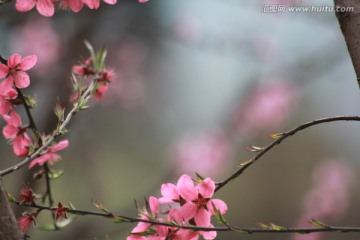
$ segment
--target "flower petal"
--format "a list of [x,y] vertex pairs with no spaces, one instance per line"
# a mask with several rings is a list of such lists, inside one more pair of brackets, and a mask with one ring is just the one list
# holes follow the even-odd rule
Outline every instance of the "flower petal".
[[134,229],[133,229],[131,233],[140,233],[145,231],[152,225],[149,223],[141,222],[140,221]]
[[13,150],[15,155],[18,156],[26,156],[28,154],[29,148],[28,150],[29,144],[29,142],[27,138],[22,135],[20,135],[16,137],[13,142]]
[[11,107],[11,106],[10,102],[6,100],[4,96],[0,95],[0,115],[2,115],[7,114],[9,110]]
[[[216,238],[217,234],[217,232],[215,231],[200,231],[200,233],[203,237],[206,240],[211,240]],[[208,227],[214,227],[211,223]]]
[[38,0],[36,6],[38,11],[41,15],[46,16],[48,17],[53,16],[54,12],[54,5],[52,1],[50,0]]
[[206,178],[205,180],[198,185],[199,191],[199,192],[203,197],[204,198],[211,198],[213,196],[215,189],[215,183],[210,178]]
[[104,0],[104,2],[106,2],[108,4],[113,5],[117,3],[117,0]]
[[25,71],[30,69],[36,64],[37,60],[37,56],[35,55],[30,55],[32,56],[28,56],[23,59],[20,63],[18,67],[19,70]]
[[84,3],[91,9],[98,9],[100,5],[100,0],[83,0]]
[[164,198],[167,198],[173,200],[178,200],[179,198],[179,193],[175,185],[170,183],[165,183],[167,184],[162,184],[161,189],[161,193]]
[[168,221],[170,222],[174,221],[179,224],[181,224],[183,221],[183,217],[181,213],[180,209],[176,208],[174,208],[170,210],[168,214]]
[[149,199],[149,203],[151,212],[153,216],[156,216],[158,209],[159,204],[158,199],[152,196]]
[[68,147],[69,143],[69,141],[67,140],[63,140],[53,146],[51,148],[50,146],[50,151],[52,152],[56,152],[64,149]]
[[194,217],[196,225],[201,227],[205,227],[209,226],[210,222],[211,215],[210,212],[205,209],[202,208],[197,211]]
[[19,88],[25,88],[29,86],[30,84],[30,80],[29,76],[26,72],[18,71],[14,73],[13,72],[12,76],[16,87]]
[[212,214],[215,214],[215,209],[213,209],[213,205],[214,205],[216,209],[220,212],[221,215],[225,214],[227,212],[228,208],[225,202],[219,199],[214,199],[210,200],[207,204],[208,209],[209,209]]
[[8,66],[4,64],[0,64],[0,78],[6,77],[10,70]]
[[5,80],[0,83],[0,95],[7,96],[8,96],[10,92],[12,96],[13,88],[13,81],[11,75],[10,77],[5,79]]
[[31,163],[30,162],[29,169],[33,167],[37,164],[40,166],[42,166],[49,158],[49,156],[46,152],[45,154],[37,158],[35,158]]
[[15,6],[16,10],[20,12],[25,12],[29,11],[36,5],[36,1],[32,0],[17,0]]
[[181,213],[183,219],[186,221],[194,217],[196,213],[197,209],[197,207],[194,203],[190,202],[186,202],[180,209]]
[[72,11],[77,12],[79,12],[83,7],[83,2],[80,0],[69,0],[69,7],[70,7]]
[[11,120],[11,124],[15,126],[16,127],[17,127],[21,126],[22,122],[21,120],[21,116],[14,110],[13,111],[12,110],[10,114]]
[[8,58],[8,62],[7,65],[11,68],[15,69],[20,63],[21,59],[21,55],[19,54],[13,54]]
[[[6,125],[3,129],[3,134],[5,137],[6,138],[11,139],[15,138],[18,132],[18,128],[13,126],[14,125]],[[6,116],[7,118],[8,116],[9,115],[4,115],[4,120]]]
[[178,181],[177,186],[178,190],[180,194],[185,200],[190,201],[197,199],[198,195],[197,189],[195,188],[192,180],[190,176],[183,174]]

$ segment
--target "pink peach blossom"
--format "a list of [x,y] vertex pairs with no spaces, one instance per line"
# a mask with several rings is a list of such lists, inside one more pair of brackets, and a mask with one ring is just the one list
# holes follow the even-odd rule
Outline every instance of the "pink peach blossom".
[[188,175],[184,175],[180,178],[186,178],[179,187],[179,191],[182,198],[183,198],[187,201],[181,208],[181,212],[183,219],[188,220],[194,218],[195,222],[197,226],[208,227],[210,224],[210,217],[215,214],[215,210],[213,206],[221,213],[219,214],[224,214],[227,210],[227,206],[222,200],[218,199],[211,199],[214,193],[215,189],[215,183],[209,178],[207,178],[201,182],[201,183],[194,187],[193,182],[188,180],[190,180]]
[[69,209],[70,208],[65,207],[59,202],[57,207],[54,209],[53,209],[55,212],[55,220],[58,221],[63,218],[67,219],[67,215],[66,214]]
[[160,204],[176,202],[182,205],[186,202],[185,201],[180,195],[180,187],[184,185],[188,185],[191,187],[193,184],[191,177],[187,175],[182,175],[179,179],[176,186],[171,183],[167,183],[163,184],[162,183],[161,190],[162,197],[158,199]]
[[35,199],[35,195],[33,194],[33,190],[28,186],[26,186],[22,188],[19,194],[20,202],[21,203],[26,203],[33,204]]
[[[193,181],[190,176],[184,174],[179,179],[176,186],[170,183],[163,184],[161,188],[162,197],[158,199],[152,197],[149,199],[149,209],[144,209],[140,213],[141,219],[148,220],[152,220],[160,222],[174,222],[181,226],[196,226],[212,228],[214,227],[210,222],[211,216],[217,214],[225,214],[227,210],[227,205],[221,199],[211,199],[215,191],[215,183],[209,178],[202,180],[195,187]],[[206,240],[213,240],[217,235],[217,231],[193,231],[189,229],[183,229],[176,226],[166,226],[148,223],[139,222],[128,237],[127,240],[143,240],[147,239],[160,240],[174,239],[193,240],[197,240],[200,234]],[[163,213],[158,211],[160,204],[166,204],[171,209]],[[167,221],[159,217],[160,214],[167,214]],[[171,203],[176,203],[176,205],[171,205]]]
[[[180,239],[193,240],[197,240],[199,234],[196,232],[186,229],[182,229],[175,227],[171,227],[158,225],[156,226],[157,234],[160,236],[165,237],[165,239]],[[183,224],[183,219],[179,209],[171,209],[169,212],[168,217],[168,221],[171,222],[175,222],[180,225]]]
[[94,95],[95,99],[99,100],[102,99],[104,95],[108,88],[108,85],[106,84],[102,84],[97,88],[96,89]]
[[28,56],[21,60],[21,55],[19,54],[13,54],[8,58],[7,65],[3,64],[0,65],[0,78],[6,77],[11,79],[15,82],[14,83],[17,88],[25,88],[29,86],[30,84],[30,79],[28,75],[25,71],[26,71],[30,69],[36,64],[37,58],[35,55]]
[[11,109],[12,105],[10,101],[13,99],[15,99],[17,96],[17,92],[14,88],[13,90],[13,81],[9,78],[6,79],[0,83],[0,115],[2,115],[7,114],[10,109]]
[[108,86],[107,84],[112,81],[115,77],[115,73],[113,70],[105,69],[101,72],[101,75],[98,79],[98,85],[94,94],[95,98],[98,100],[102,99],[104,95],[108,88]]
[[32,8],[36,6],[37,10],[41,15],[49,17],[54,15],[54,4],[52,0],[16,0],[16,2],[15,6],[17,11],[24,12],[30,11]]
[[210,220],[211,216],[215,214],[215,209],[212,207],[215,206],[216,210],[223,214],[227,211],[227,206],[222,200],[218,199],[211,199],[214,193],[215,189],[215,183],[208,177],[199,184],[195,186],[190,176],[184,174],[180,177],[176,186],[170,183],[162,185],[161,190],[163,197],[159,199],[159,203],[166,203],[175,202],[180,203],[180,207],[181,217],[186,221],[194,218],[195,222],[197,226],[207,227],[210,226]]
[[19,227],[22,232],[24,233],[30,228],[31,224],[31,223],[35,223],[35,219],[37,215],[37,213],[31,213],[25,212],[22,217],[18,218],[17,221]]
[[21,119],[20,115],[15,112],[15,110],[11,110],[10,115],[3,115],[4,120],[8,123],[7,124],[3,129],[3,135],[7,138],[11,140],[13,145],[13,150],[16,156],[23,156],[27,155],[29,150],[29,146],[31,145],[31,141],[29,137],[26,132],[26,128],[22,127],[21,124]]
[[[151,196],[149,199],[150,214],[146,209],[143,209],[143,210],[140,215],[141,219],[150,220],[150,218],[156,218],[157,212],[158,212],[159,202],[155,197]],[[135,228],[131,231],[131,235],[129,236],[128,236],[127,240],[138,239],[143,239],[141,238],[136,238],[140,235],[137,235],[137,233],[141,233],[146,231],[151,225],[150,223],[143,222],[139,222]]]
[[99,82],[105,82],[107,83],[113,81],[116,76],[115,71],[110,69],[105,68],[105,69],[102,70],[101,75],[98,79]]
[[29,169],[33,167],[37,164],[40,166],[44,165],[46,163],[52,164],[61,159],[61,157],[60,155],[55,152],[57,152],[64,149],[68,147],[69,143],[68,140],[64,140],[52,146],[48,149],[46,153],[39,157],[34,159],[30,164],[29,167]]
[[72,68],[73,73],[80,76],[86,76],[95,74],[95,70],[93,69],[92,58],[89,58],[81,62],[77,65],[74,65]]

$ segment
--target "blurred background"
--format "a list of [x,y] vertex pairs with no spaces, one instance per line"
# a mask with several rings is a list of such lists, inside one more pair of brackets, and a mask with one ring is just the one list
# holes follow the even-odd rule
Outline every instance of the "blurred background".
[[[175,182],[184,172],[195,177],[195,171],[218,182],[236,171],[241,163],[255,155],[245,150],[249,145],[264,146],[271,142],[269,134],[285,131],[309,120],[338,115],[359,115],[360,95],[353,68],[334,12],[286,12],[270,13],[266,9],[271,5],[300,6],[332,6],[333,2],[328,0],[307,1],[283,0],[196,0],[151,0],[143,5],[134,0],[121,0],[114,7],[103,3],[98,11],[84,9],[79,13],[57,10],[53,18],[43,17],[33,10],[25,14],[14,11],[14,1],[0,9],[0,54],[5,57],[17,51],[23,55],[36,54],[39,62],[30,72],[32,85],[24,92],[37,98],[39,104],[33,112],[40,130],[49,134],[57,124],[53,109],[57,98],[70,109],[69,98],[72,89],[69,78],[72,65],[89,56],[82,41],[88,40],[97,48],[105,44],[109,51],[106,65],[116,71],[117,75],[103,100],[93,102],[90,109],[75,116],[69,127],[71,131],[65,136],[70,142],[70,147],[60,153],[64,159],[52,167],[65,170],[64,176],[53,182],[52,188],[55,200],[64,204],[71,202],[77,209],[96,210],[90,199],[95,199],[115,213],[132,216],[138,215],[132,199],[142,203],[144,197],[160,197],[160,185],[165,182]],[[360,226],[360,193],[357,182],[360,161],[358,148],[360,128],[357,122],[338,122],[324,124],[305,130],[290,138],[267,154],[238,178],[216,194],[228,204],[229,210],[225,218],[234,226],[255,227],[258,221],[289,227],[311,227],[307,222],[314,218],[331,225]],[[32,239],[77,239],[126,239],[134,224],[115,224],[110,220],[91,216],[79,217],[69,226],[57,232],[48,232],[35,229],[49,222],[49,213],[41,213],[36,226],[28,232]],[[308,235],[219,233],[217,239],[233,239],[254,240],[275,239],[279,240],[292,239],[300,240],[353,239],[359,238],[359,234],[314,234]],[[43,181],[37,182],[32,179],[34,170],[23,169],[3,178],[6,189],[14,195],[28,182],[38,192],[44,191]],[[1,170],[21,160],[14,158],[11,147],[0,137]],[[15,208],[18,217],[24,208]]]

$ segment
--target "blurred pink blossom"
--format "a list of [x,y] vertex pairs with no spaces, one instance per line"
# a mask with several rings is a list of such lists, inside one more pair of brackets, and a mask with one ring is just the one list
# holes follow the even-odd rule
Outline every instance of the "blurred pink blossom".
[[[306,194],[303,200],[301,211],[302,215],[299,219],[296,225],[298,227],[314,227],[312,224],[308,223],[312,218],[321,221],[331,221],[340,219],[346,212],[348,210],[350,189],[354,182],[354,174],[352,166],[347,162],[337,159],[330,159],[319,163],[316,167],[313,173],[313,181],[314,183],[312,187]],[[318,234],[302,235],[294,235],[292,239],[295,240],[318,240],[322,238],[323,233],[316,233]]]
[[142,66],[147,56],[147,49],[143,43],[139,39],[132,37],[127,37],[121,41],[117,49],[113,58],[114,65],[119,66],[116,70],[117,74],[117,80],[112,83],[110,88],[108,92],[108,96],[107,101],[115,102],[123,107],[128,108],[132,108],[136,107],[141,104],[145,96],[146,88],[145,90],[144,78],[142,74]]
[[275,130],[281,127],[289,117],[296,106],[296,84],[280,81],[272,81],[259,86],[240,107],[234,119],[235,128],[239,130],[242,133],[247,133],[250,131],[264,131]]
[[224,135],[217,133],[213,134],[208,134],[188,135],[180,138],[171,146],[170,151],[171,163],[172,161],[175,170],[180,174],[184,173],[192,175],[196,172],[204,176],[218,177],[226,171],[230,165],[231,146],[229,140]]
[[51,69],[58,60],[61,54],[61,42],[59,34],[55,31],[50,21],[42,18],[31,18],[23,25],[17,28],[12,31],[11,36],[10,45],[12,49],[22,53],[24,55],[35,54],[38,59],[36,67],[34,71],[40,75],[44,75],[49,73],[49,69]]
[[116,57],[115,61],[117,61],[121,68],[127,70],[127,71],[131,70],[135,71],[139,69],[146,58],[147,56],[147,49],[143,43],[138,39],[133,37],[127,37],[121,41],[116,52]]
[[133,78],[131,79],[127,79],[127,81],[123,81],[122,84],[123,84],[122,89],[123,90],[118,97],[121,104],[124,108],[135,108],[135,107],[140,105],[144,99],[146,90],[144,85],[143,80],[140,76],[133,76]]
[[199,19],[198,20],[195,16],[187,15],[181,15],[183,16],[178,16],[175,20],[173,24],[173,33],[176,39],[182,42],[189,44],[195,44],[201,41],[203,33],[203,28],[201,23]]

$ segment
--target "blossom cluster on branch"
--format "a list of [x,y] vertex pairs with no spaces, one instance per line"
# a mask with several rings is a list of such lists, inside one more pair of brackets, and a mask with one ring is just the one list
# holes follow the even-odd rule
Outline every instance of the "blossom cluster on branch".
[[[195,231],[187,229],[182,229],[178,227],[184,225],[191,226],[206,227],[210,228],[214,227],[211,223],[211,216],[215,215],[219,217],[227,212],[227,204],[219,199],[212,199],[215,191],[215,182],[209,178],[197,180],[201,182],[195,186],[190,176],[186,175],[182,175],[179,179],[176,186],[170,183],[163,184],[161,188],[162,197],[158,199],[154,197],[150,197],[146,208],[140,211],[140,218],[147,220],[151,220],[159,222],[165,222],[174,223],[173,227],[157,225],[153,227],[151,223],[142,222],[138,223],[131,233],[127,240],[143,240],[148,239],[155,240],[178,239],[194,240],[198,239],[199,233],[205,239],[213,239],[217,236],[216,231]],[[160,204],[168,204],[169,209],[162,213],[159,209]],[[159,215],[165,215],[163,218]]]
[[13,151],[16,156],[25,156],[28,154],[31,143],[31,139],[27,133],[27,129],[32,126],[23,126],[21,118],[15,109],[15,105],[20,104],[24,104],[23,99],[20,95],[20,89],[28,87],[30,84],[30,80],[29,76],[25,71],[29,70],[36,64],[37,58],[35,55],[28,56],[21,60],[21,54],[12,54],[6,61],[4,58],[0,67],[0,78],[5,78],[0,84],[0,113],[7,124],[3,129],[3,134],[13,145]]

